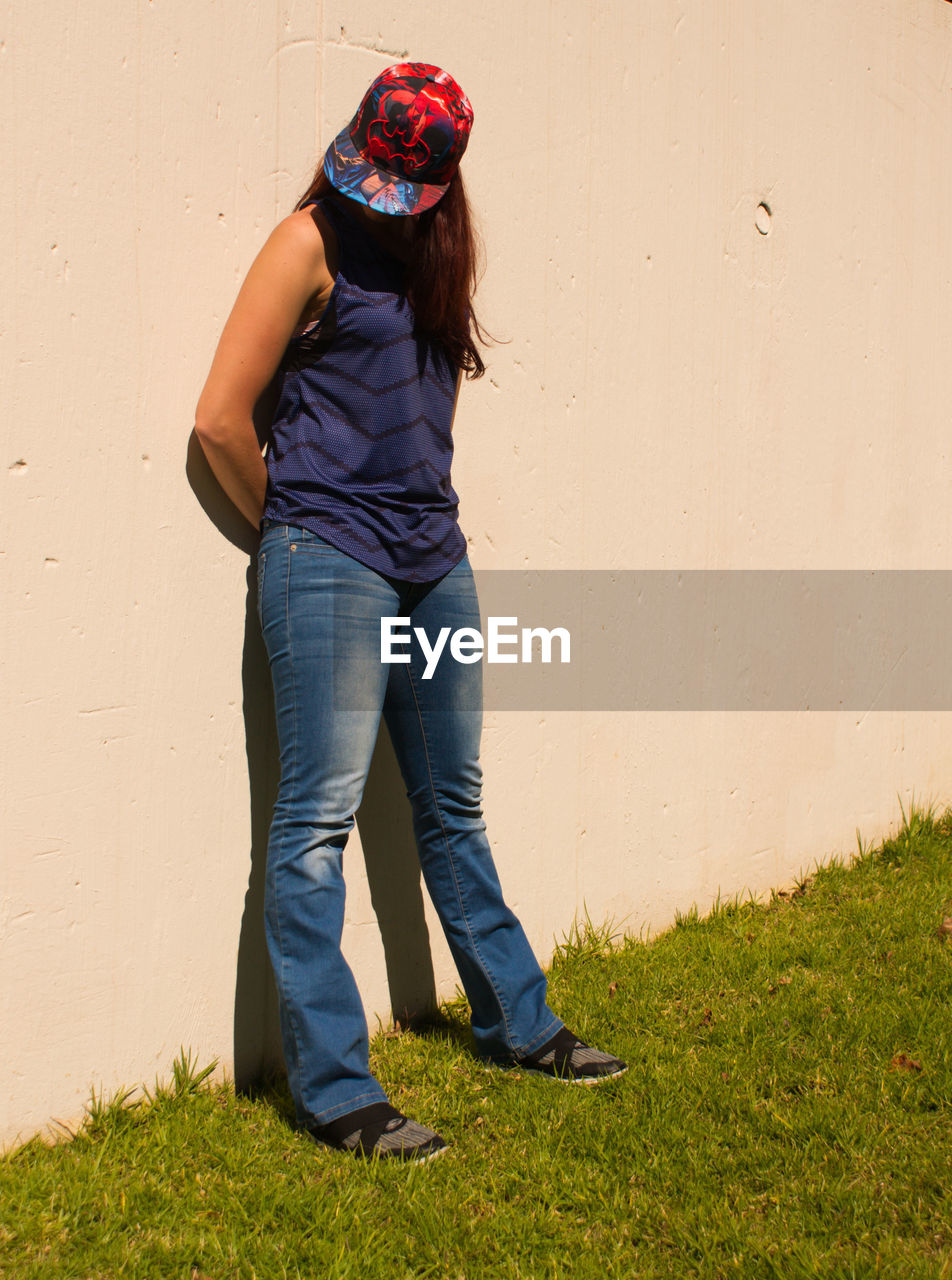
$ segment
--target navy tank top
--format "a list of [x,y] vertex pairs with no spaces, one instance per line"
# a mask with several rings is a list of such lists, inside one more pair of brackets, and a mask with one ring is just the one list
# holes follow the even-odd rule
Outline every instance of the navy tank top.
[[458,499],[450,480],[453,445],[451,429],[458,373],[442,347],[414,334],[412,311],[405,296],[405,265],[380,245],[353,214],[333,200],[315,202],[332,226],[338,241],[338,271],[328,304],[320,320],[292,337],[277,373],[279,395],[266,452],[268,482],[263,518],[304,527],[372,569],[405,581],[429,581],[444,575],[462,559],[467,545],[458,523]]

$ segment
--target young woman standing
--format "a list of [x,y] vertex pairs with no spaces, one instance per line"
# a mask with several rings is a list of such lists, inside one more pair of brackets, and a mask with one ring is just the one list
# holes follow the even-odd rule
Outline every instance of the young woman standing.
[[[474,1038],[481,1054],[568,1081],[592,1083],[622,1074],[626,1064],[579,1041],[546,1005],[546,981],[516,918],[503,901],[481,810],[481,667],[444,657],[425,681],[423,651],[412,646],[406,665],[381,662],[381,617],[407,617],[433,641],[442,626],[480,628],[479,609],[450,477],[453,415],[461,378],[483,373],[471,303],[476,281],[475,243],[459,167],[473,121],[470,104],[453,78],[435,66],[412,62],[391,67],[374,80],[353,119],[331,145],[295,212],[277,226],[250,269],[221,338],[196,414],[196,433],[223,489],[261,534],[257,565],[259,614],[273,678],[282,777],[270,832],[266,885],[266,933],[278,989],[284,1052],[299,1122],[319,1141],[360,1154],[427,1160],[447,1145],[439,1135],[399,1114],[369,1070],[366,1020],[354,978],[340,951],[344,912],[342,854],[359,805],[381,718],[386,721],[409,795],[422,870],[470,1003]],[[251,419],[256,403],[275,378],[279,395],[264,461]]]

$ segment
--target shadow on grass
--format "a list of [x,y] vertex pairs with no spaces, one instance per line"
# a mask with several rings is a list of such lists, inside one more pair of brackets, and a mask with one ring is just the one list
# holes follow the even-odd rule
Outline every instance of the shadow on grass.
[[479,1058],[470,1026],[468,1006],[459,1005],[455,1003],[412,1015],[404,1022],[398,1023],[397,1031],[385,1034],[409,1034],[420,1038],[453,1044],[471,1053],[474,1058]]
[[236,1090],[236,1096],[269,1106],[287,1126],[292,1129],[297,1127],[295,1107],[288,1083],[287,1077],[283,1070],[275,1068]]

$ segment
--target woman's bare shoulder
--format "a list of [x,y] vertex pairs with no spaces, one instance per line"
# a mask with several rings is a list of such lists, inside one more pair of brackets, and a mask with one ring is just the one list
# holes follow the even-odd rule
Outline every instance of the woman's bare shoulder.
[[333,227],[319,207],[314,205],[293,211],[277,224],[270,237],[270,244],[276,252],[291,254],[301,259],[312,269],[326,266],[331,276],[336,275],[337,245]]
[[278,222],[271,233],[270,240],[277,245],[313,255],[323,253],[325,249],[325,230],[327,224],[325,219],[313,216],[313,206],[296,210]]

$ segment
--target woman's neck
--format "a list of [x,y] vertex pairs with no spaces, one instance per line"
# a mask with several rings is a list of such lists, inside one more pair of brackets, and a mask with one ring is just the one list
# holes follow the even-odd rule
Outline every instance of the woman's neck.
[[405,262],[409,260],[416,228],[416,219],[411,215],[392,215],[373,209],[359,202],[342,195],[338,200],[345,205],[346,210],[362,224],[367,231],[380,245],[394,256]]

